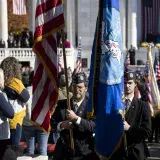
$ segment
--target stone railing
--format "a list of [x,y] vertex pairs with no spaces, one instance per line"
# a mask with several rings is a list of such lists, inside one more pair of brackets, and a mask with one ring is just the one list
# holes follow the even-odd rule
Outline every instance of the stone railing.
[[[26,62],[26,61],[30,62],[30,66],[34,67],[35,55],[35,54],[32,50],[32,48],[0,48],[0,62],[3,61],[4,58],[9,57],[14,57],[18,59],[19,59],[20,62]],[[71,49],[66,49],[66,55],[69,66],[74,67],[75,57],[75,51],[72,47]],[[62,49],[60,48],[58,48],[58,53],[60,57],[62,64],[63,62]]]
[[24,49],[20,48],[0,48],[0,60],[4,59],[4,58],[12,56],[10,57],[14,57],[18,59],[34,58],[35,58],[35,55],[31,48],[27,49],[23,48]]

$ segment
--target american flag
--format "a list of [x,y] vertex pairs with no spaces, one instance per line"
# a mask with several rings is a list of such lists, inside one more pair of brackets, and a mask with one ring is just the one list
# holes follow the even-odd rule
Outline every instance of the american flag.
[[60,52],[59,50],[58,59],[58,72],[61,72],[63,67],[62,66],[61,57],[60,56]]
[[63,6],[62,5],[61,0],[38,0],[36,11],[35,28],[34,40],[34,44],[33,49],[36,54],[35,68],[34,72],[35,72],[33,83],[33,94],[32,107],[33,107],[32,111],[31,120],[37,124],[39,124],[44,130],[48,132],[50,129],[50,121],[51,113],[53,113],[57,102],[58,96],[58,66],[57,47],[57,43],[56,32],[62,29],[64,25]]
[[148,77],[150,84],[151,90],[152,104],[152,108],[150,109],[156,108],[160,109],[160,95],[157,83],[156,76],[154,71],[154,67],[152,66],[154,66],[152,60],[152,51],[150,46],[148,49],[147,60],[148,58],[149,67],[148,65],[149,69],[149,77]]
[[81,50],[81,36],[79,39],[78,47],[78,51],[76,65],[76,73],[78,73],[82,72],[82,63]]
[[62,66],[59,62],[58,64],[58,72],[61,72],[63,67]]
[[147,85],[147,89],[148,101],[149,104],[152,105],[152,98],[151,93],[152,95],[150,84],[150,79],[149,66],[149,61],[147,60],[144,73],[146,85]]
[[143,36],[146,41],[146,35],[149,33],[153,33],[157,34],[159,29],[158,30],[159,25],[159,21],[160,9],[160,0],[142,0],[142,14],[143,30]]
[[160,80],[160,51],[156,53],[155,55],[154,68],[157,81],[158,80]]
[[135,89],[135,95],[139,100],[141,98],[141,94],[137,86]]
[[26,15],[26,0],[13,0],[13,14],[18,15]]

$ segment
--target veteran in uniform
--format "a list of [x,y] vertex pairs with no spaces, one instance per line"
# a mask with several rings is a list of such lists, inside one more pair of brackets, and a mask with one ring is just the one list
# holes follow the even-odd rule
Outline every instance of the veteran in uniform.
[[[84,73],[77,73],[79,74],[75,74],[72,78],[72,88],[73,96],[70,101],[72,110],[68,110],[67,107],[67,100],[62,100],[58,102],[56,109],[52,117],[52,121],[53,123],[51,124],[53,129],[57,129],[60,133],[60,137],[57,142],[54,154],[54,160],[86,160],[90,159],[93,160],[97,160],[98,158],[94,152],[94,144],[93,135],[95,127],[95,123],[94,120],[88,120],[87,117],[87,106],[88,98],[86,97],[87,85],[86,81],[86,77]],[[70,143],[69,130],[72,126],[73,130],[73,135],[75,147],[74,152],[71,150]]]
[[145,140],[147,138],[151,135],[151,118],[150,109],[147,103],[137,98],[134,94],[135,88],[137,84],[136,83],[136,75],[134,71],[128,70],[129,71],[125,72],[124,78],[125,94],[125,112],[124,129],[126,137],[123,139],[119,149],[115,152],[111,158],[111,160],[115,160],[116,158],[119,160],[145,160],[149,155],[149,153]]
[[125,74],[124,82],[125,84],[125,115],[124,128],[126,135],[127,142],[128,154],[126,159],[129,160],[145,160],[149,155],[149,154],[145,141],[145,139],[149,137],[151,133],[151,120],[150,109],[147,103],[139,99],[134,96],[134,91],[137,84],[136,83],[136,77],[135,72],[129,71],[128,70]]

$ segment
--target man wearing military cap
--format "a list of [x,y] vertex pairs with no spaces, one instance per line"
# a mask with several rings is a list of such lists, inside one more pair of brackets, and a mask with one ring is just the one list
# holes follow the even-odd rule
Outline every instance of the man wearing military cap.
[[[93,140],[93,136],[95,125],[95,124],[94,120],[88,120],[87,117],[87,106],[88,98],[86,97],[87,85],[86,75],[83,73],[77,73],[72,76],[72,88],[73,96],[70,101],[72,110],[68,110],[67,107],[67,102],[66,100],[62,100],[58,102],[56,109],[52,117],[53,125],[52,123],[52,128],[54,129],[56,128],[60,133],[60,137],[58,141],[57,142],[54,154],[54,160],[86,160],[90,159],[94,160],[98,160],[98,158],[94,152]],[[73,130],[73,139],[74,137],[75,150],[74,155],[70,148],[69,131],[69,130],[72,126]]]
[[127,146],[128,149],[127,152],[128,153],[126,159],[129,160],[145,160],[148,155],[149,157],[149,153],[145,142],[145,139],[149,137],[151,133],[151,121],[150,110],[148,104],[139,99],[135,97],[134,92],[136,85],[137,85],[136,80],[136,73],[130,70],[128,70],[124,75],[124,83],[125,89],[124,87],[125,93],[125,113],[124,130],[126,134]]

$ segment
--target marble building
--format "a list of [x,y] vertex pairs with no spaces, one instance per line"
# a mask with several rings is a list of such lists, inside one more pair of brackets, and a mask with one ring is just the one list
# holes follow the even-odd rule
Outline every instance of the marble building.
[[[65,25],[65,31],[67,32],[67,36],[73,48],[77,49],[78,38],[81,37],[82,49],[82,58],[86,59],[87,61],[87,67],[89,67],[91,50],[92,46],[95,29],[96,20],[97,16],[98,8],[98,0],[63,0],[64,5]],[[122,29],[123,45],[123,49],[125,50],[131,46],[129,45],[132,45],[137,48],[142,38],[141,35],[142,30],[141,13],[141,0],[120,0],[121,25]],[[8,14],[7,10],[8,8],[7,4],[7,0],[0,0],[0,39],[7,41],[8,37]],[[28,12],[29,25],[28,28],[32,31],[34,32],[34,21],[36,4],[36,0],[28,0],[29,5]],[[76,53],[75,56],[76,58]]]
[[[98,8],[98,0],[81,0],[77,1],[73,0],[67,0],[63,3],[65,3],[65,13],[67,33],[68,37],[74,47],[76,42],[75,37],[81,37],[82,39],[82,43],[83,49],[90,49],[92,46],[96,20],[97,16]],[[121,23],[123,42],[123,48],[129,48],[131,44],[132,45],[137,48],[142,38],[142,34],[141,9],[141,0],[120,0],[120,5]]]

